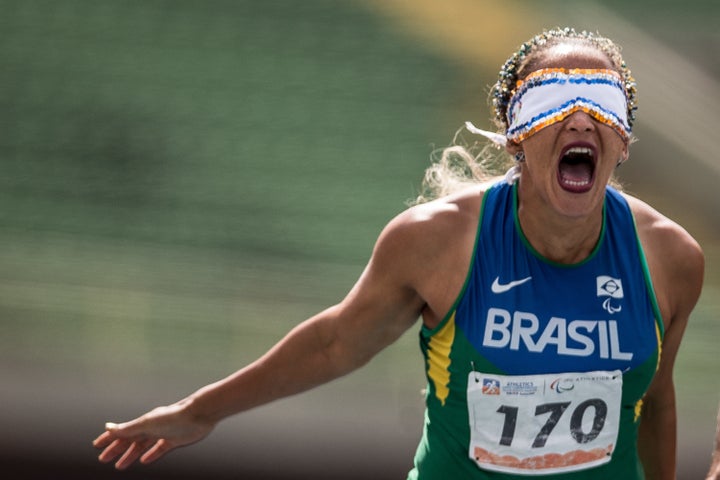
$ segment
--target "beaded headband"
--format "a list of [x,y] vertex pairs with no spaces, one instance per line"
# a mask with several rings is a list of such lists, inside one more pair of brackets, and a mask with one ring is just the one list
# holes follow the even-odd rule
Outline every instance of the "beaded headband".
[[577,111],[583,111],[598,121],[613,128],[623,139],[630,140],[631,130],[627,116],[627,101],[623,87],[622,79],[617,72],[607,69],[567,69],[549,68],[532,72],[523,80],[517,82],[516,88],[511,97],[507,112],[508,129],[505,136],[510,140],[519,143],[543,128],[563,120]]
[[636,118],[636,112],[638,107],[637,84],[621,55],[620,47],[611,40],[594,33],[586,31],[579,32],[571,28],[567,27],[547,30],[524,43],[520,47],[505,63],[499,72],[497,81],[491,90],[492,108],[497,126],[504,131],[507,127],[506,120],[506,113],[510,98],[525,67],[537,53],[550,46],[568,42],[574,42],[594,48],[606,55],[611,61],[623,79],[625,93],[627,97],[628,115],[628,124],[632,126]]

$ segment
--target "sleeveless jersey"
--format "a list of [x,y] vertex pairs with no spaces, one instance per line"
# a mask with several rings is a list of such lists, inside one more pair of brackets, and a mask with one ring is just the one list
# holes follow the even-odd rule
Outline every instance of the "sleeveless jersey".
[[643,252],[628,203],[615,189],[607,187],[603,213],[603,224],[598,243],[587,259],[574,265],[557,264],[539,255],[523,234],[518,220],[517,186],[503,181],[488,189],[483,198],[476,241],[468,276],[452,309],[435,329],[422,328],[420,339],[428,379],[424,432],[408,480],[545,478],[582,479],[642,479],[643,474],[636,447],[641,401],[657,369],[664,330]]

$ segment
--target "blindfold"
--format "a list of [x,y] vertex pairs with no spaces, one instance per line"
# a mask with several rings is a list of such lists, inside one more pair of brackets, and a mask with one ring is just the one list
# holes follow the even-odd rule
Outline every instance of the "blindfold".
[[631,128],[628,122],[627,101],[622,79],[616,71],[605,69],[564,69],[550,68],[532,72],[523,80],[519,81],[509,103],[507,112],[508,128],[505,136],[478,129],[468,122],[466,127],[472,132],[484,135],[496,143],[504,144],[506,139],[519,143],[545,127],[561,121],[578,111],[583,111],[598,121],[614,129],[627,142],[631,137]]

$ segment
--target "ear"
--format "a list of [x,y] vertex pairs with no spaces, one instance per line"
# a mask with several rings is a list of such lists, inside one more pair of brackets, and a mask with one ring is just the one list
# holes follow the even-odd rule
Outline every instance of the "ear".
[[518,152],[522,151],[522,146],[518,143],[514,141],[510,140],[508,140],[505,146],[506,151],[510,156],[514,157]]
[[624,147],[620,158],[618,161],[618,166],[622,164],[628,160],[629,156],[629,150],[627,142]]

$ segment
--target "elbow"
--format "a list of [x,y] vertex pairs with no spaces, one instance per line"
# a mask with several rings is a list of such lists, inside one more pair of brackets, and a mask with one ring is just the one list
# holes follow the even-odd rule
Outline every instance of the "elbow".
[[315,322],[314,328],[315,358],[317,371],[327,372],[329,380],[343,376],[364,365],[370,360],[371,355],[366,355],[359,341],[352,339],[350,335],[338,329],[336,322]]
[[374,354],[369,352],[365,349],[359,348],[358,344],[348,343],[339,338],[335,338],[332,342],[325,344],[322,353],[323,361],[332,371],[334,377],[340,377],[350,373],[364,366],[373,358]]

